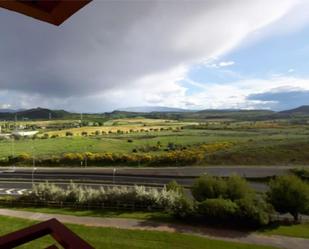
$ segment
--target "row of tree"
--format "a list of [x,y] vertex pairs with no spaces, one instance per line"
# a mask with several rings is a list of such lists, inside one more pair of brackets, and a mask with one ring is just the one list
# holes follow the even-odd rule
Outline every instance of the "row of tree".
[[22,201],[33,202],[44,205],[48,202],[71,204],[71,205],[79,208],[84,206],[91,207],[103,207],[113,207],[115,204],[120,203],[127,205],[131,204],[139,208],[144,208],[147,210],[163,210],[167,212],[170,212],[181,203],[182,196],[179,192],[166,188],[166,187],[160,190],[156,188],[147,189],[143,186],[135,186],[131,187],[121,186],[102,188],[96,189],[79,186],[73,183],[70,184],[67,189],[60,188],[59,186],[47,182],[34,185],[32,191],[19,197],[18,200]]
[[294,175],[287,175],[273,178],[269,183],[269,189],[265,195],[258,194],[253,190],[245,179],[238,176],[233,176],[226,179],[208,176],[204,176],[198,179],[194,184],[192,188],[192,193],[197,203],[197,212],[210,219],[225,221],[227,220],[249,222],[254,225],[265,225],[269,223],[272,214],[276,211],[280,213],[289,213],[293,216],[295,221],[297,222],[301,213],[309,214],[309,184]]
[[[192,165],[202,161],[204,157],[202,151],[198,150],[187,150],[183,151],[172,151],[156,155],[150,154],[134,154],[136,153],[129,154],[107,153],[93,153],[89,152],[83,153],[66,153],[61,156],[56,156],[40,158],[36,158],[36,166],[78,166],[82,164],[87,161],[87,165],[92,166],[128,165],[156,165],[160,166],[171,165],[179,166],[184,165]],[[2,165],[10,165],[14,164],[27,165],[32,165],[32,155],[25,153],[19,155],[14,157],[10,156],[1,160],[0,163]]]
[[[87,165],[96,166],[125,165],[141,165],[171,166],[194,165],[203,162],[207,159],[207,155],[220,151],[223,151],[235,145],[230,142],[223,142],[211,144],[201,144],[184,146],[180,144],[169,143],[160,154],[152,154],[148,152],[158,151],[163,147],[159,141],[155,146],[145,146],[137,149],[133,149],[133,153],[126,154],[112,153],[107,152],[105,153],[94,153],[90,152],[80,153],[66,153],[60,156],[36,157],[36,166],[78,166],[87,161]],[[32,165],[33,159],[32,155],[27,153],[23,153],[17,156],[10,156],[7,158],[0,159],[0,165],[10,165],[14,164],[27,165]],[[132,140],[128,140],[128,142],[133,142]]]
[[33,191],[18,198],[23,200],[41,202],[51,201],[58,202],[68,202],[81,205],[88,204],[101,206],[104,203],[118,202],[127,203],[133,203],[144,207],[148,210],[155,209],[160,209],[170,213],[179,218],[183,218],[194,217],[208,222],[223,223],[243,224],[256,227],[267,225],[272,221],[272,217],[276,212],[283,213],[289,213],[293,216],[295,221],[299,221],[299,215],[309,213],[309,184],[294,175],[287,175],[278,177],[270,181],[268,193],[264,194],[257,193],[253,190],[245,179],[238,176],[232,176],[228,178],[220,178],[209,176],[203,176],[196,180],[192,186],[191,191],[193,198],[189,198],[182,187],[175,181],[170,182],[167,186],[160,190],[152,188],[147,190],[145,187],[114,187],[97,189],[83,188],[72,183],[66,190],[61,189],[53,184],[43,183],[34,186]]

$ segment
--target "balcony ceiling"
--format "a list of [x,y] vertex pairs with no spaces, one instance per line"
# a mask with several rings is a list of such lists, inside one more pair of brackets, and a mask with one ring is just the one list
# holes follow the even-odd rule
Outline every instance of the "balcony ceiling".
[[6,9],[21,13],[39,20],[47,22],[58,26],[91,1],[92,0],[4,0],[0,0],[0,7],[6,8]]

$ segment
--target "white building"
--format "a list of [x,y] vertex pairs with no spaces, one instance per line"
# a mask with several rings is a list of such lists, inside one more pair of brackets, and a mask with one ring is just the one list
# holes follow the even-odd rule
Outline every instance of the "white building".
[[33,136],[39,132],[37,131],[14,131],[13,130],[12,135],[17,136],[25,137],[29,137]]

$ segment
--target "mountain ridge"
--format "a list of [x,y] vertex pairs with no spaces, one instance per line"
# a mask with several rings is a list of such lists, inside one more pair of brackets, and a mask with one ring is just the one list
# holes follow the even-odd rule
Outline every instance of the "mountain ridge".
[[120,111],[142,113],[148,112],[146,113],[153,112],[193,112],[194,110],[179,108],[170,107],[162,106],[137,106],[135,107],[120,108],[115,110],[116,111]]
[[281,111],[280,110],[279,114],[290,114],[288,115],[298,114],[309,115],[309,105],[303,105],[292,109]]
[[[121,110],[116,110],[112,112],[98,113],[84,113],[84,116],[86,116],[94,118],[94,116],[102,118],[114,118],[143,116],[151,118],[169,118],[173,119],[182,118],[199,118],[203,119],[216,118],[246,118],[244,117],[253,118],[282,118],[292,116],[309,116],[309,104],[295,108],[278,112],[269,110],[257,109],[252,110],[242,109],[215,109],[195,110],[167,107],[157,107],[157,109],[153,109],[153,107],[149,107],[148,112],[133,112],[137,109],[125,108]],[[0,120],[11,120],[18,119],[16,120],[31,119],[35,120],[60,119],[73,119],[71,118],[79,119],[81,114],[62,110],[53,110],[51,109],[38,107],[25,110],[16,110],[14,113],[12,109],[0,109]]]

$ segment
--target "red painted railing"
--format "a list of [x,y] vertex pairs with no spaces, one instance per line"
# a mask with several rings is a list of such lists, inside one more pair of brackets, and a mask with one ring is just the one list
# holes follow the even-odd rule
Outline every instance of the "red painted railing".
[[[34,225],[6,235],[0,237],[0,249],[6,249],[13,248],[37,239],[46,235],[51,235],[63,248],[68,249],[92,249],[94,248],[65,226],[56,219],[51,219]],[[52,245],[46,248],[50,249],[54,249],[59,248],[55,245]]]

